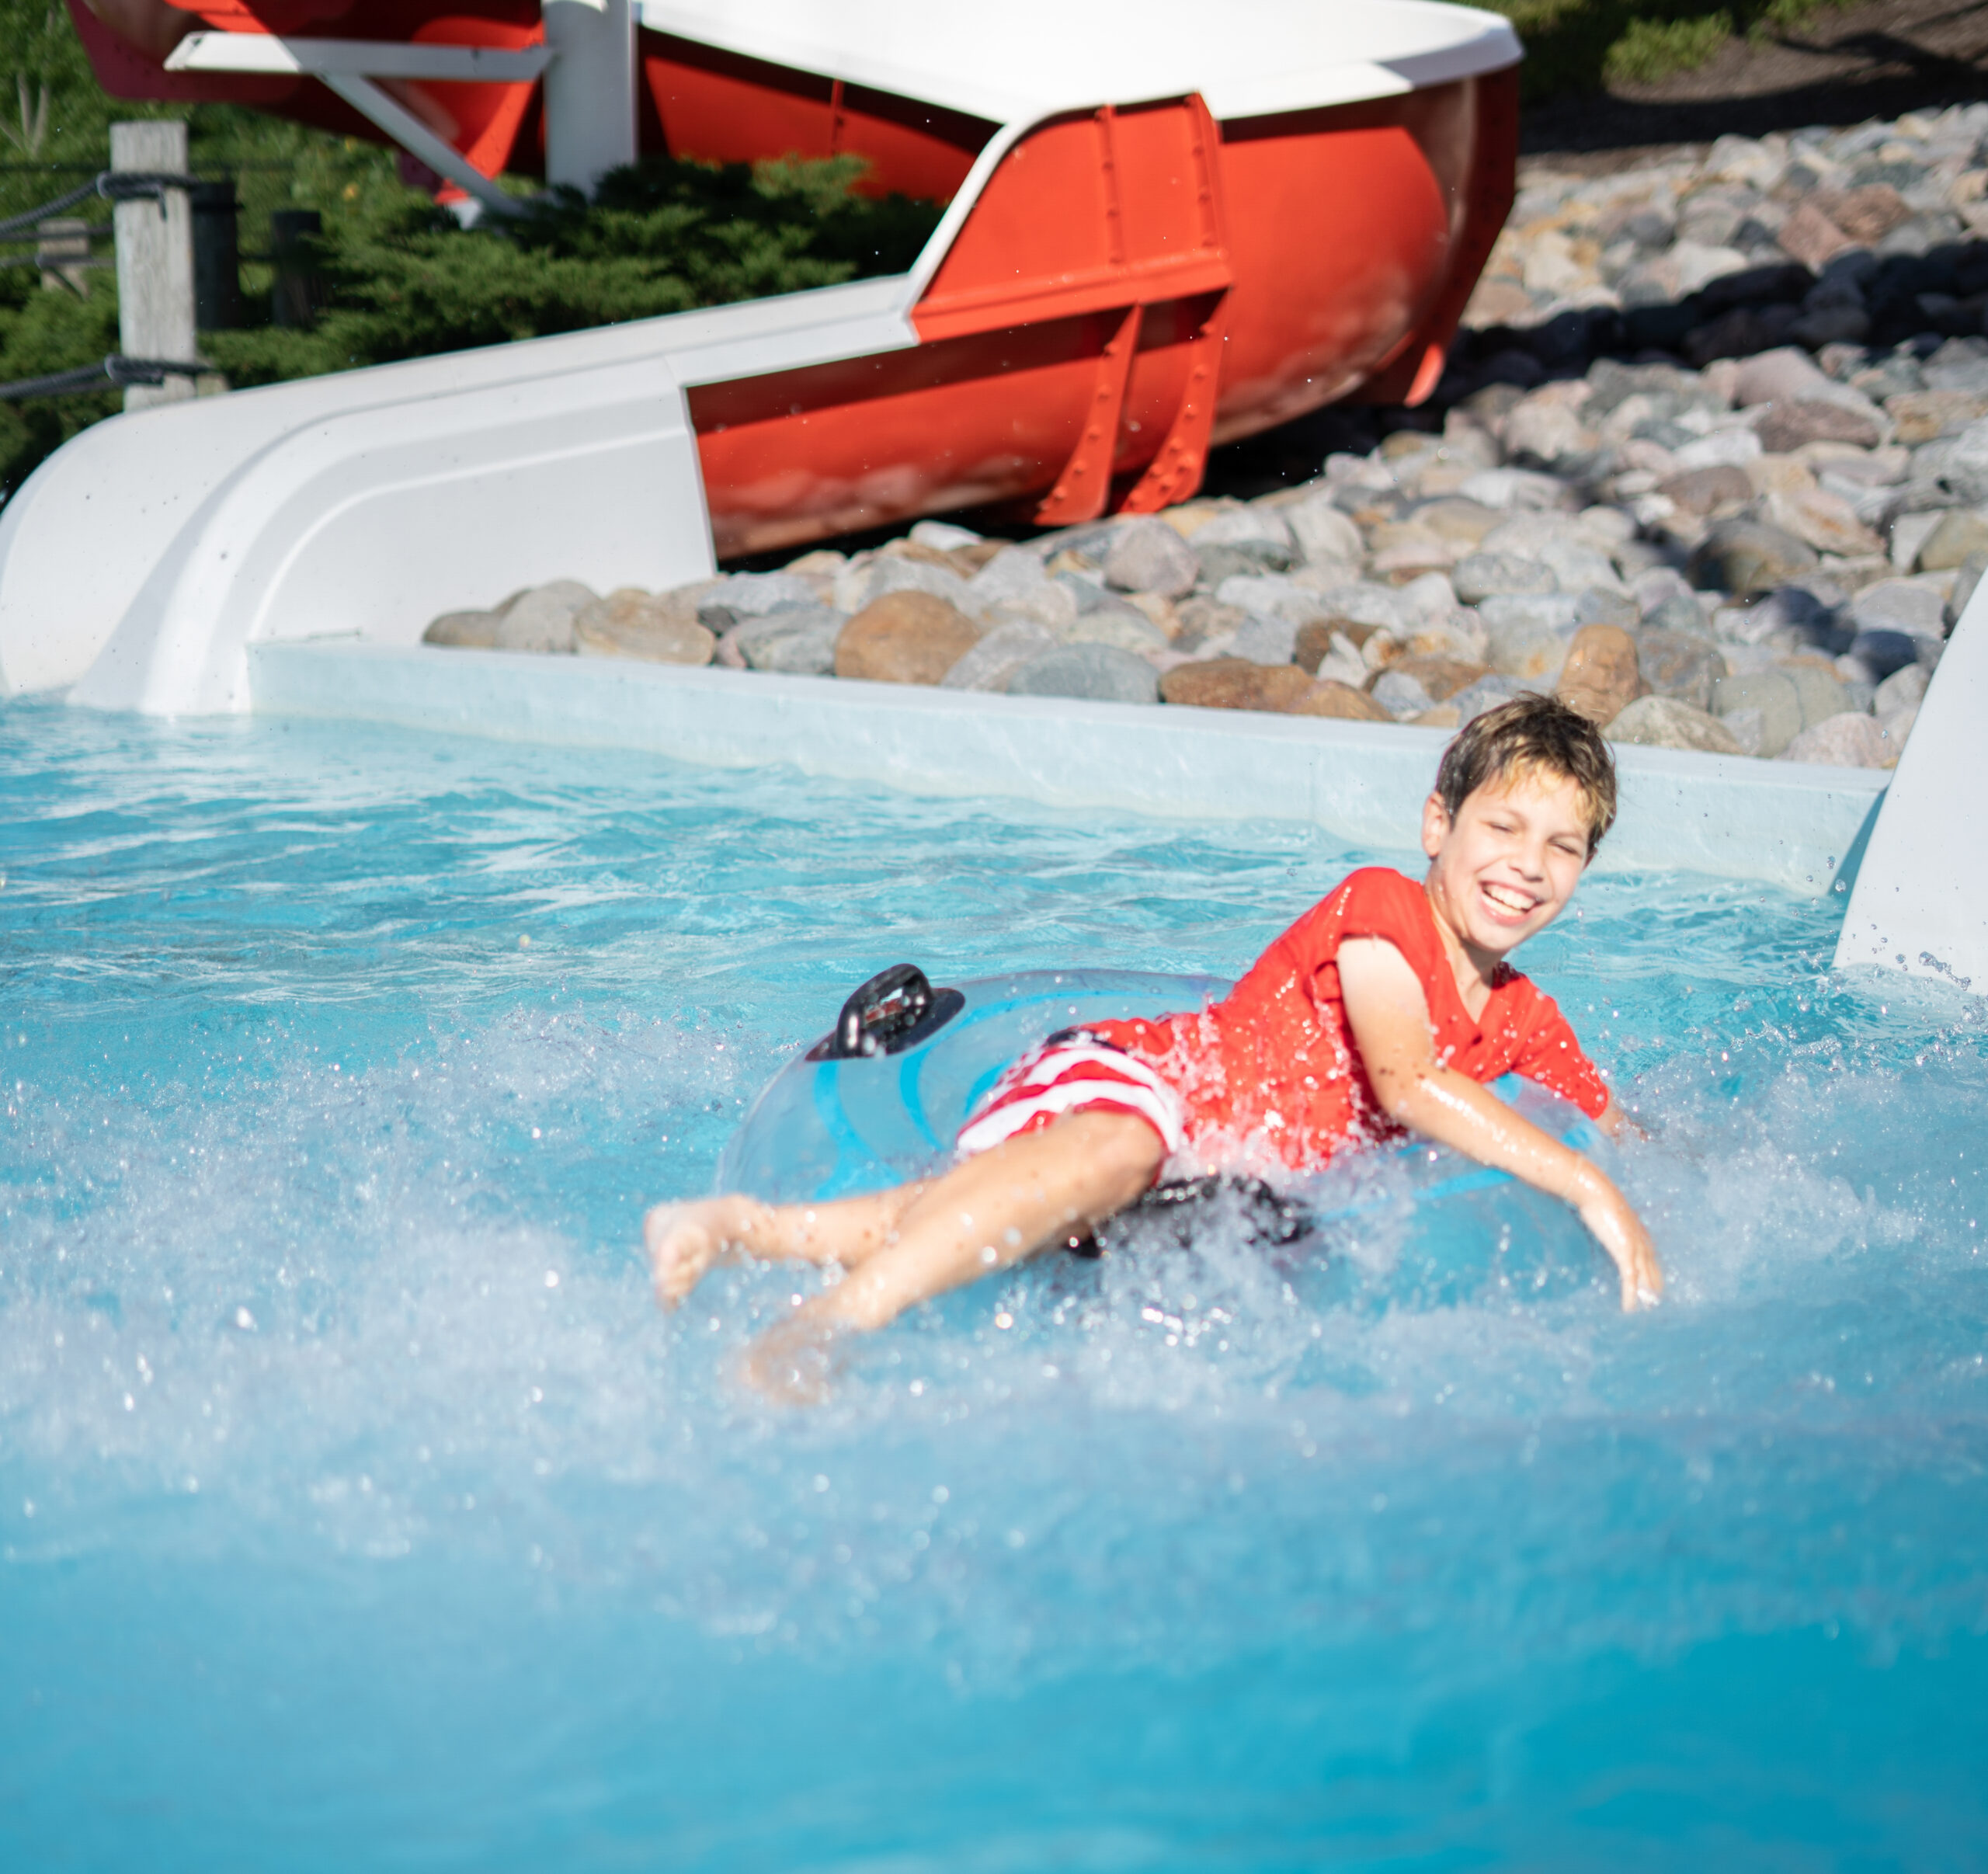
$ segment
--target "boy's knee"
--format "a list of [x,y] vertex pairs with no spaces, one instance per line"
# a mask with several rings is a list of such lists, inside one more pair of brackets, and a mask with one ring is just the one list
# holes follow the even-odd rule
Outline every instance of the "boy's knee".
[[1111,1209],[1131,1201],[1146,1190],[1164,1159],[1166,1149],[1154,1129],[1143,1121],[1122,1114],[1093,1113],[1073,1115],[1064,1123],[1079,1132],[1086,1168]]

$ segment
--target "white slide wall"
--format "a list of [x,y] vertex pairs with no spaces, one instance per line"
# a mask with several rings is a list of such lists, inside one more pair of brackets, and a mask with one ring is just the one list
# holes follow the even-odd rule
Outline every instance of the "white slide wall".
[[1983,723],[1988,721],[1988,581],[1983,582],[1957,623],[1920,708],[1861,864],[1836,954],[1837,966],[1872,965],[1952,981],[1978,993],[1988,990],[1988,822],[1980,798],[1984,774]]

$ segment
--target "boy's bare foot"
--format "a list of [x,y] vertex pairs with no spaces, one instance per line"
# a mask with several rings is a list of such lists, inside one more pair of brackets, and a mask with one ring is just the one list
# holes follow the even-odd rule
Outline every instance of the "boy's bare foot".
[[657,1205],[649,1211],[645,1222],[645,1240],[652,1264],[653,1283],[659,1302],[666,1310],[676,1308],[688,1297],[706,1271],[740,1236],[751,1201],[729,1196],[690,1202]]
[[803,1312],[784,1321],[761,1335],[748,1350],[741,1364],[741,1375],[749,1386],[773,1403],[796,1406],[819,1404],[827,1397],[837,1363],[838,1344],[850,1330],[846,1324]]

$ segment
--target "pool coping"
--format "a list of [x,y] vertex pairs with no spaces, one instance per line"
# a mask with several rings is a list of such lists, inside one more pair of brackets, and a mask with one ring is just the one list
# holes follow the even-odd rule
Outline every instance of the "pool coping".
[[[252,709],[259,715],[353,721],[520,742],[645,751],[707,767],[770,766],[924,796],[1006,798],[1050,806],[1201,821],[1265,819],[1318,825],[1356,846],[1397,850],[1419,843],[1420,816],[1446,731],[1259,712],[1083,701],[591,658],[384,645],[348,638],[255,643],[248,651]],[[1848,890],[1889,777],[1886,773],[1626,746],[1617,747],[1622,811],[1597,859],[1597,871],[1673,869],[1761,881],[1806,896]]]

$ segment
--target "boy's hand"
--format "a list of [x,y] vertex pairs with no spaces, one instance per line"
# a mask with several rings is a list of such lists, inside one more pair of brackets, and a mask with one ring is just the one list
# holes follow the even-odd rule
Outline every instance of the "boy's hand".
[[1584,1163],[1569,1194],[1584,1224],[1616,1263],[1621,1281],[1622,1307],[1625,1312],[1656,1305],[1661,1299],[1665,1281],[1652,1239],[1639,1217],[1614,1184],[1590,1163]]

